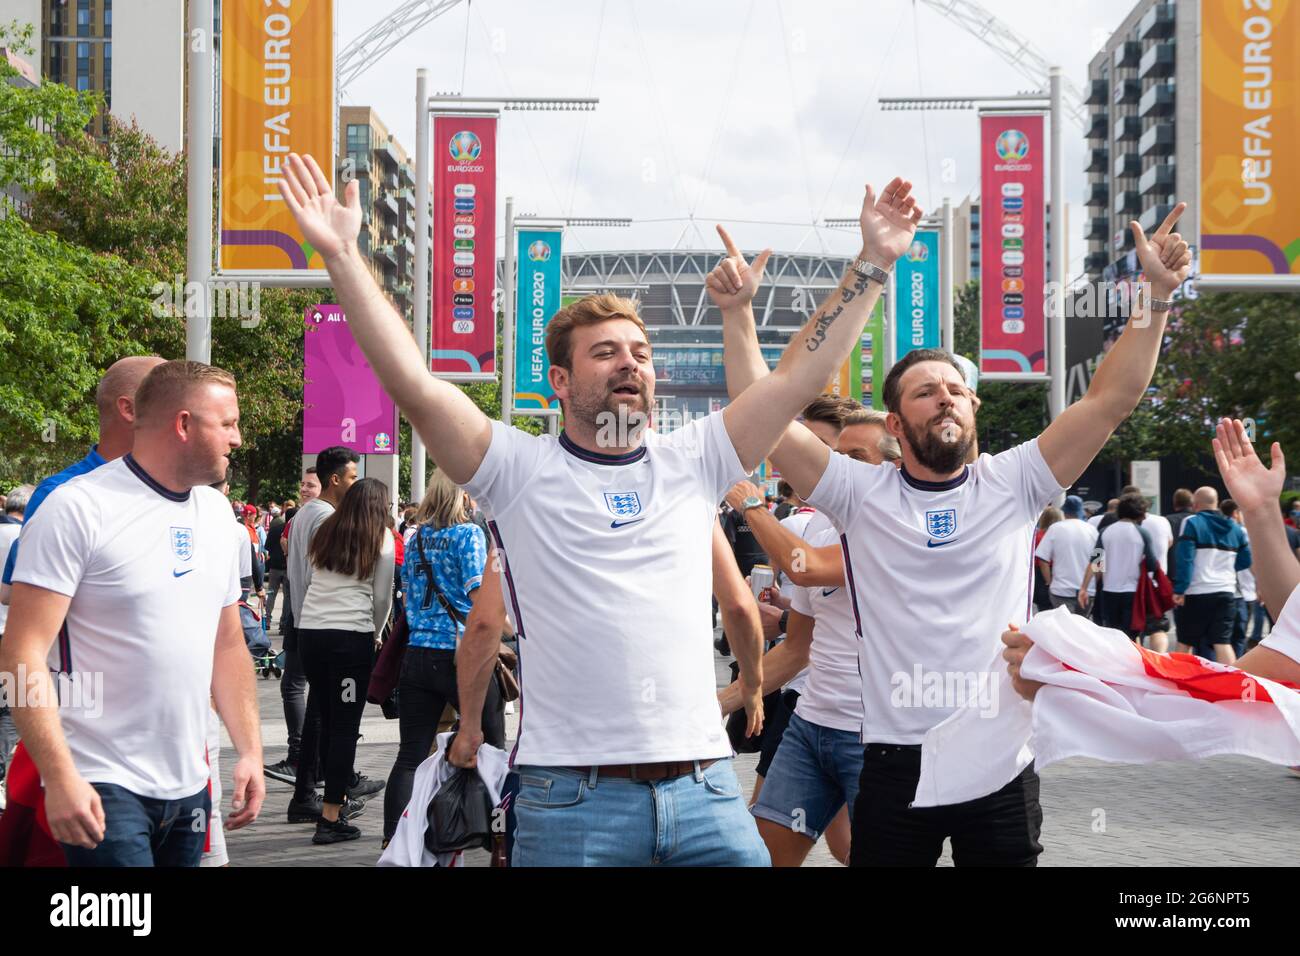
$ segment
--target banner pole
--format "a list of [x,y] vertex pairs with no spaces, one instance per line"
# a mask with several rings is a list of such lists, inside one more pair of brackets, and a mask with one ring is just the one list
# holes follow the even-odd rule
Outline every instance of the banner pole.
[[[430,139],[428,97],[427,93],[428,69],[417,69],[416,84],[416,168],[415,263],[412,322],[415,341],[426,370],[430,369],[428,340],[430,315]],[[423,441],[412,427],[411,487],[409,500],[417,502],[423,500],[426,484],[426,453]]]
[[1049,230],[1052,259],[1049,277],[1051,294],[1048,298],[1049,318],[1049,369],[1051,380],[1049,391],[1049,414],[1054,421],[1066,408],[1066,380],[1064,300],[1067,270],[1064,149],[1062,143],[1062,129],[1064,121],[1061,67],[1051,67],[1050,72],[1050,148],[1052,165],[1051,176],[1051,221]]
[[503,355],[501,374],[501,420],[508,425],[512,423],[514,394],[514,352],[516,320],[515,272],[516,264],[516,224],[514,218],[514,202],[512,196],[507,196],[505,207],[505,239],[503,285],[503,317],[502,321]]
[[953,211],[950,198],[944,196],[942,210],[942,231],[940,265],[941,269],[940,286],[941,332],[941,347],[946,350],[955,354],[954,327],[954,310],[955,290],[953,285],[955,272],[954,261]]
[[188,10],[190,31],[199,30],[204,40],[196,51],[194,42],[189,44],[188,110],[187,125],[187,226],[186,260],[187,282],[202,284],[203,291],[195,314],[186,313],[186,360],[209,363],[211,359],[211,310],[209,282],[212,270],[213,205],[212,200],[213,166],[214,61],[213,0],[189,0]]

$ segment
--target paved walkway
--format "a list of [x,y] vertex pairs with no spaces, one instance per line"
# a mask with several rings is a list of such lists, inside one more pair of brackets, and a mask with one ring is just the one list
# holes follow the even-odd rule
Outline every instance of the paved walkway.
[[[1083,759],[1065,761],[1044,771],[1041,797],[1044,813],[1042,866],[1174,866],[1295,865],[1300,859],[1300,780],[1281,768],[1248,758],[1222,757],[1204,761],[1132,766],[1110,765]],[[227,836],[232,865],[325,866],[372,866],[378,858],[382,829],[382,792],[355,822],[363,830],[361,840],[321,848],[311,843],[312,825],[289,825],[284,814],[293,788],[268,779],[268,800],[258,823]],[[397,749],[398,722],[385,720],[376,706],[367,705],[357,757],[357,769],[372,778],[386,779]],[[284,725],[277,681],[259,681],[258,690],[267,762],[274,762],[285,754]],[[738,755],[735,768],[746,793],[752,790],[757,755]],[[808,866],[838,866],[821,840],[809,856]],[[234,752],[225,737],[221,763],[226,794]],[[468,854],[469,865],[487,865],[486,852]],[[728,677],[725,661],[716,661],[720,682]],[[517,721],[507,717],[507,732],[513,741]],[[940,865],[952,864],[946,848]]]

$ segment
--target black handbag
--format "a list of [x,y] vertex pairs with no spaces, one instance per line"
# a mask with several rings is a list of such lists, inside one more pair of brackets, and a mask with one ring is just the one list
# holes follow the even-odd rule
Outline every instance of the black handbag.
[[455,768],[454,774],[441,786],[430,802],[427,813],[427,826],[424,837],[425,848],[434,855],[478,848],[487,849],[491,848],[493,805],[486,786],[475,769]]

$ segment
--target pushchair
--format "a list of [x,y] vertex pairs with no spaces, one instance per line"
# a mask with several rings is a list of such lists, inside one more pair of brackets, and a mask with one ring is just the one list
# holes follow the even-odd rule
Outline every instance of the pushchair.
[[249,652],[253,660],[256,672],[263,679],[274,677],[278,679],[282,677],[284,666],[284,652],[276,653],[271,644],[269,635],[263,628],[260,615],[245,601],[239,601],[239,610],[242,627]]

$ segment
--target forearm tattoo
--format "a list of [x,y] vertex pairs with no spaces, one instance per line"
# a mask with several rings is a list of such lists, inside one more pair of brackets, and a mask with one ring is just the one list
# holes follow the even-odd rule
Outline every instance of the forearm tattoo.
[[815,326],[805,344],[809,351],[816,351],[824,341],[830,326],[842,313],[846,305],[867,289],[868,277],[854,271],[852,275],[852,284],[847,287],[840,285],[841,300],[832,309],[824,307],[822,312],[815,318]]

